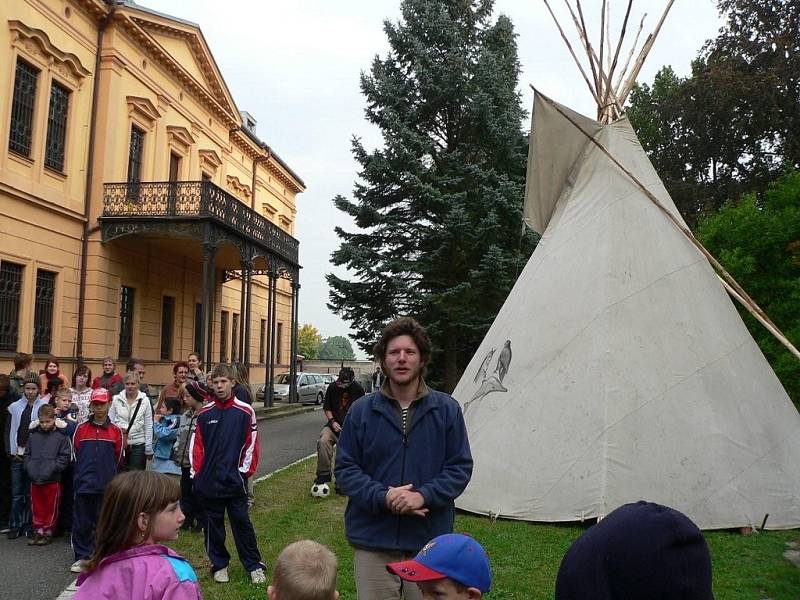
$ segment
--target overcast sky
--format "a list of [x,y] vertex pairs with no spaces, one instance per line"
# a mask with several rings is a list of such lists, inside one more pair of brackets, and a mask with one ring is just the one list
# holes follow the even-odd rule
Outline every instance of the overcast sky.
[[[206,0],[136,0],[143,6],[199,24],[239,109],[248,111],[258,120],[257,133],[301,176],[309,189],[297,198],[296,236],[300,241],[301,279],[300,322],[314,324],[324,337],[349,334],[349,325],[327,310],[328,290],[324,275],[331,270],[330,255],[338,246],[334,225],[353,230],[352,221],[333,207],[331,200],[336,194],[350,195],[358,167],[350,152],[350,137],[359,135],[370,148],[380,144],[380,134],[364,120],[364,102],[359,90],[359,72],[368,69],[375,54],[386,55],[388,45],[382,28],[384,19],[399,19],[399,0],[296,0],[292,1]],[[522,73],[519,84],[524,106],[530,111],[532,100],[531,83],[554,99],[590,116],[595,110],[589,92],[541,0],[495,0],[495,15],[502,13],[512,18],[517,34]],[[651,83],[654,75],[663,65],[670,64],[680,76],[690,73],[690,63],[706,40],[714,37],[722,23],[712,0],[676,0],[638,80]],[[642,38],[654,28],[668,0],[635,0],[627,38],[629,43],[643,13],[648,13]],[[591,38],[599,39],[599,0],[584,0]],[[614,0],[611,6],[612,39],[616,39],[627,2]],[[550,0],[560,18],[565,15],[563,2]],[[561,23],[574,41],[573,26],[565,17]]]

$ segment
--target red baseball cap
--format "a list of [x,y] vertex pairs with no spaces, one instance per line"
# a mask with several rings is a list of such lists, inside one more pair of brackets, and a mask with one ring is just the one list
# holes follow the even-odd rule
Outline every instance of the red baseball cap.
[[97,388],[92,390],[90,402],[104,403],[108,403],[110,399],[108,391],[104,388]]

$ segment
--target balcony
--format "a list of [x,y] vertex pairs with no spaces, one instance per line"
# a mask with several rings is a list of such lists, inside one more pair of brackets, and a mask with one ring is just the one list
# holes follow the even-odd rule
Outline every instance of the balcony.
[[224,190],[209,181],[183,181],[179,182],[112,183],[104,184],[102,222],[104,242],[118,237],[125,227],[127,233],[136,233],[136,226],[141,226],[143,230],[155,223],[209,223],[244,243],[239,247],[256,246],[259,252],[274,256],[292,270],[299,268],[299,241]]

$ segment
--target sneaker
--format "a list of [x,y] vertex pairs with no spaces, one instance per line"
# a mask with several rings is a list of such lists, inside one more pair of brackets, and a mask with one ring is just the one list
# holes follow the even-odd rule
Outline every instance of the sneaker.
[[84,561],[82,560],[77,560],[71,565],[70,570],[73,573],[80,573],[83,571],[84,565]]
[[10,529],[8,526],[3,526],[5,527],[0,528],[0,535],[4,535],[9,533]]
[[257,584],[262,584],[266,583],[266,575],[263,568],[259,568],[250,572],[251,579],[252,583]]
[[52,535],[45,534],[45,535],[40,536],[36,544],[40,546],[44,546],[49,544],[53,541],[52,539]]
[[229,583],[229,577],[227,568],[223,568],[218,570],[213,573],[213,578],[215,582],[222,583]]
[[21,530],[13,528],[10,528],[6,535],[9,540],[13,540],[19,538],[22,534]]
[[32,546],[34,545],[38,545],[40,540],[43,536],[39,535],[41,534],[36,533],[28,540],[27,544]]

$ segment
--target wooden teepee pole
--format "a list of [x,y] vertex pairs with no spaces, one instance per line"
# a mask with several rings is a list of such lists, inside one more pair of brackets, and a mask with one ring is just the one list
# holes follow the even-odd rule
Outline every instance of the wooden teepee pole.
[[612,154],[578,123],[562,110],[560,106],[547,97],[540,94],[544,100],[576,128],[642,190],[645,195],[672,223],[706,258],[726,285],[726,289],[733,289],[736,293],[732,296],[774,335],[778,341],[782,344],[796,357],[800,360],[800,351],[796,348],[758,305],[704,246],[699,242],[691,231],[662,204],[636,176],[616,159]]
[[[749,311],[765,328],[793,354],[800,360],[800,353],[797,349],[771,321],[760,314]],[[747,307],[747,300],[740,295],[724,278],[717,274],[718,278],[729,294],[737,300],[743,306]]]
[[[602,76],[605,70],[603,62],[605,44],[606,24],[607,0],[602,0],[601,13],[600,36],[600,40],[598,64],[598,69]],[[608,93],[608,87],[607,83],[604,84],[605,77],[601,77],[601,86],[598,93],[604,104]],[[606,106],[600,106],[598,111],[606,112]]]
[[599,104],[600,102],[598,95],[595,89],[592,85],[584,69],[576,55],[557,18],[551,8],[548,0],[543,0],[545,5],[550,13],[562,38],[566,45],[591,93],[596,102]]
[[635,82],[647,56],[652,47],[669,12],[675,0],[670,0],[655,29],[648,37],[633,67],[630,72],[628,77],[618,97],[621,104],[625,102],[629,93]]
[[588,57],[590,66],[595,82],[595,87],[599,99],[600,96],[601,84],[599,76],[595,66],[594,52],[591,45],[583,16],[580,0],[576,0],[576,4],[580,20],[577,19],[573,10],[568,0],[564,0],[572,16]]
[[616,69],[619,55],[625,36],[628,22],[633,2],[633,0],[629,0],[628,3],[620,34],[614,55],[608,70],[609,92],[613,94],[613,89],[611,86],[611,82],[613,78],[613,75]]
[[627,72],[629,65],[637,47],[639,38],[643,29],[644,21],[648,13],[645,13],[642,17],[632,46],[623,67],[619,73],[618,79],[614,85],[615,95],[618,99],[621,85],[626,72]]
[[[580,4],[580,0],[576,0],[576,4],[578,8],[578,16],[574,11],[568,0],[564,0],[585,50],[595,82],[596,93],[593,95],[598,106],[598,120],[604,120],[601,115],[609,105],[613,104],[616,109],[616,114],[621,115],[623,111],[622,106],[613,94],[609,100],[601,92],[604,80],[606,88],[611,87],[611,81],[600,63],[597,55],[588,39],[588,35],[583,17],[582,8]],[[609,112],[611,116],[615,113]]]

